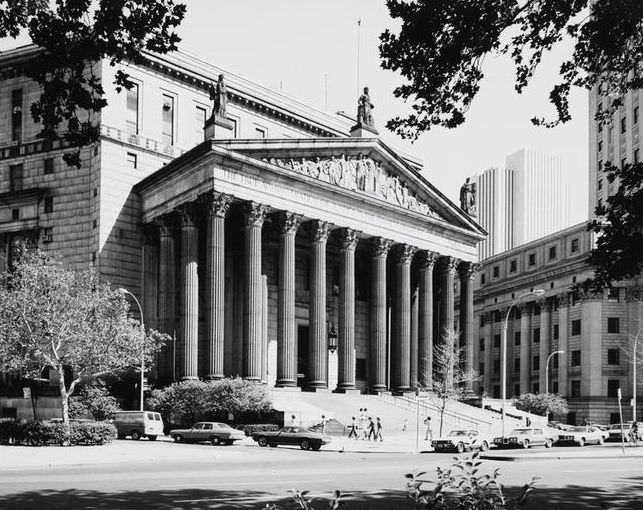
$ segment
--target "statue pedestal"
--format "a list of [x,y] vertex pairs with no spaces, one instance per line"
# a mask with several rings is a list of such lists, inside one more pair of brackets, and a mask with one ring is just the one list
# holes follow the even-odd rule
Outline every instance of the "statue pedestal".
[[235,138],[234,125],[229,119],[212,115],[206,121],[204,126],[205,138],[206,140],[211,139],[230,139]]
[[359,123],[351,128],[350,135],[352,137],[357,137],[374,138],[379,135],[378,131],[372,126],[368,126],[362,123]]

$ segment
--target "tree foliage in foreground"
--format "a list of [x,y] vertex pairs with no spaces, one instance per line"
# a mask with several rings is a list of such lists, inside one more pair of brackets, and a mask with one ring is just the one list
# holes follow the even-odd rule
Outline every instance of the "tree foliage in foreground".
[[64,422],[69,423],[68,401],[78,385],[117,371],[140,367],[142,352],[148,366],[168,336],[151,330],[147,334],[142,331],[139,322],[130,315],[130,304],[122,293],[99,280],[98,274],[92,269],[74,270],[67,267],[60,261],[36,250],[22,254],[13,271],[4,275],[0,287],[0,371],[21,371],[24,377],[39,378],[46,367],[52,367],[57,373]]
[[390,15],[401,23],[399,34],[387,30],[381,36],[380,52],[382,68],[398,72],[408,81],[395,89],[395,96],[411,102],[413,112],[406,117],[397,117],[387,122],[387,127],[404,137],[414,139],[435,125],[451,128],[461,125],[484,77],[483,66],[485,58],[506,54],[512,59],[516,70],[515,89],[519,94],[525,89],[545,55],[564,39],[570,40],[573,46],[572,55],[560,65],[560,80],[552,88],[549,99],[555,108],[556,118],[550,121],[535,117],[531,122],[552,126],[570,120],[569,94],[573,86],[589,90],[596,86],[612,101],[597,115],[606,122],[622,103],[620,95],[629,90],[643,87],[643,74],[633,72],[643,57],[643,3],[639,0],[478,0],[452,0],[446,1],[424,0],[386,0]]
[[101,382],[84,386],[74,395],[69,399],[69,414],[71,419],[78,418],[92,418],[99,421],[106,420],[113,416],[113,412],[121,410],[119,402],[110,392],[106,385]]
[[520,395],[514,406],[519,410],[542,416],[545,416],[550,413],[557,414],[567,414],[568,410],[567,402],[565,398],[559,395],[550,393],[540,393],[538,394],[527,393]]
[[[79,148],[98,140],[99,133],[96,121],[97,115],[106,105],[104,86],[95,64],[106,57],[112,66],[125,61],[140,62],[144,51],[166,53],[175,50],[180,39],[175,31],[185,15],[186,6],[174,0],[10,0],[0,0],[0,37],[17,37],[22,30],[28,33],[33,43],[45,50],[25,66],[23,73],[40,85],[42,91],[38,100],[31,105],[31,113],[34,120],[44,126],[41,134],[47,141],[58,137],[58,127],[63,123],[63,137],[73,147]],[[119,69],[114,77],[117,90],[130,87],[127,73]],[[80,165],[80,149],[64,155],[67,164]]]

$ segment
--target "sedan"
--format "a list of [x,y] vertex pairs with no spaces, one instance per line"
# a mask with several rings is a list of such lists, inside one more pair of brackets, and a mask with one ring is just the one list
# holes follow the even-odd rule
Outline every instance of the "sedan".
[[224,423],[214,422],[200,422],[195,424],[190,429],[175,429],[171,430],[169,435],[173,438],[175,442],[209,442],[214,445],[223,444],[231,445],[236,441],[244,439],[245,435],[240,431]]
[[507,437],[495,437],[493,443],[499,448],[515,448],[519,447],[527,449],[532,446],[542,445],[550,449],[553,445],[554,440],[541,429],[535,428],[521,428],[519,429],[514,429]]
[[321,446],[330,443],[331,439],[329,436],[313,431],[303,427],[288,426],[276,431],[265,431],[253,433],[252,437],[260,446],[264,447],[268,446],[275,447],[279,445],[297,445],[304,450],[319,450]]
[[574,427],[570,427],[566,430],[559,433],[558,437],[557,444],[570,444],[579,446],[583,446],[586,444],[603,444],[604,440],[603,432],[598,428],[591,426],[576,426]]
[[448,436],[438,438],[431,442],[435,452],[448,451],[453,451],[458,453],[462,453],[467,450],[478,450],[485,451],[488,449],[491,442],[488,438],[481,436],[477,430],[454,430],[450,432]]

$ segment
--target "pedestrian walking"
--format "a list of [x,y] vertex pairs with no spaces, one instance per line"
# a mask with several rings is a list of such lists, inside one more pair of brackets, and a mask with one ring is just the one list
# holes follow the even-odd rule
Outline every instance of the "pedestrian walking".
[[375,435],[374,440],[377,441],[379,437],[379,441],[381,442],[383,441],[382,432],[383,429],[381,421],[379,417],[376,418],[375,429]]
[[402,427],[402,431],[406,431],[407,430],[408,422],[408,418],[404,418],[403,424]]
[[431,417],[429,416],[428,415],[424,421],[425,427],[425,441],[430,440],[432,441],[432,426]]
[[369,442],[371,438],[375,439],[376,435],[376,431],[375,424],[372,418],[368,416],[368,427],[367,432]]
[[358,438],[357,431],[358,424],[355,417],[352,417],[351,423],[349,426],[349,433],[348,438],[350,439],[354,438],[356,439]]
[[321,415],[321,433],[324,434],[326,429],[327,421],[325,415]]
[[290,425],[293,426],[297,425],[296,424],[296,419],[295,415],[291,415],[291,421]]
[[632,427],[630,431],[630,439],[633,443],[634,446],[638,446],[639,433],[638,429],[638,425],[636,421],[634,421],[632,425]]
[[363,434],[363,439],[365,440],[369,437],[369,433],[368,429],[370,425],[371,417],[367,417],[367,408],[363,408],[364,420],[364,427],[362,432]]
[[361,407],[359,410],[358,418],[358,422],[357,439],[364,439],[365,437],[366,420],[365,419],[364,411]]

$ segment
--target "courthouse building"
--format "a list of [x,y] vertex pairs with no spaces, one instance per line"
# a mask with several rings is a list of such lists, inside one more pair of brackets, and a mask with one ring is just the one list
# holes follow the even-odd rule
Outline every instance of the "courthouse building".
[[[347,391],[407,391],[430,378],[432,341],[446,325],[460,324],[469,349],[468,364],[473,364],[473,262],[484,231],[433,186],[417,161],[398,153],[379,140],[373,127],[319,112],[288,97],[228,73],[225,118],[214,116],[208,90],[222,71],[187,54],[147,55],[144,63],[126,67],[134,87],[118,95],[110,85],[116,70],[103,60],[94,69],[105,84],[109,105],[99,115],[100,141],[82,150],[82,167],[68,167],[61,159],[66,149],[62,142],[43,143],[28,111],[39,92],[36,86],[21,74],[21,65],[39,50],[30,46],[0,53],[0,118],[6,127],[0,133],[0,240],[5,268],[10,263],[18,244],[25,243],[58,254],[79,268],[93,264],[112,285],[127,288],[141,299],[145,324],[165,332],[175,339],[162,353],[151,375],[159,384],[182,379],[237,376],[278,386]],[[460,316],[454,317],[454,280],[464,289]],[[18,382],[5,376],[2,392],[11,393]]]

